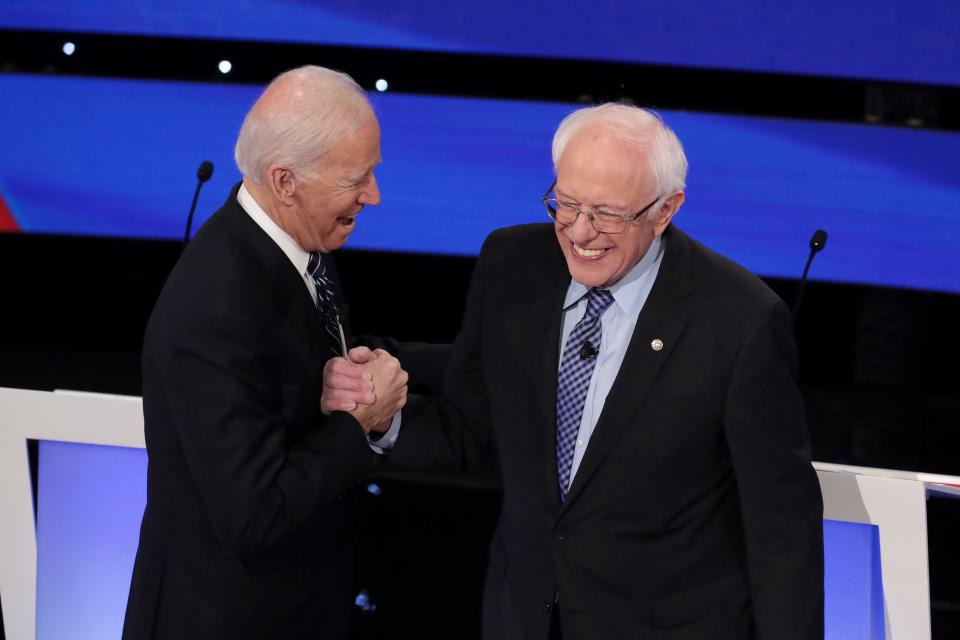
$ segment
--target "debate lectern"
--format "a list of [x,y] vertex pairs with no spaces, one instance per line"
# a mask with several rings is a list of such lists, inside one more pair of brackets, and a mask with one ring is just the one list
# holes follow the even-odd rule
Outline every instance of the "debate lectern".
[[[146,473],[141,398],[64,391],[46,392],[0,388],[0,593],[6,636],[10,640],[40,640],[69,637],[79,640],[120,636],[130,577],[145,499]],[[929,640],[931,636],[926,517],[926,499],[932,495],[960,497],[960,477],[815,463],[824,499],[826,630],[827,640]],[[27,441],[40,441],[36,515]]]

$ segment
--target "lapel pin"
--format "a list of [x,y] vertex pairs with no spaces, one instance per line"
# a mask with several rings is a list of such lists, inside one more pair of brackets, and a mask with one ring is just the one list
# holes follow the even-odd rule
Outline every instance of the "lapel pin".
[[658,339],[654,339],[650,344],[651,344],[651,348],[655,351],[659,351],[663,349],[664,344],[662,340]]

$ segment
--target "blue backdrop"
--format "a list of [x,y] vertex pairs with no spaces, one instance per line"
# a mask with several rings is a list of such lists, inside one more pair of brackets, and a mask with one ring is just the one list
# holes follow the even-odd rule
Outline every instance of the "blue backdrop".
[[[812,231],[821,226],[831,233],[828,248],[813,267],[812,278],[960,292],[960,134],[871,126],[673,112],[663,113],[685,144],[691,164],[687,201],[675,222],[706,244],[764,276],[798,277]],[[232,146],[244,114],[260,91],[249,86],[0,74],[0,193],[23,232],[181,238],[200,160],[210,159],[217,165],[214,177],[201,196],[198,213],[201,222],[218,207],[239,175],[232,163]],[[386,94],[372,96],[383,128],[383,164],[378,171],[384,204],[364,211],[347,247],[472,255],[492,229],[507,225],[547,219],[538,198],[553,180],[549,152],[553,129],[576,105]]]
[[146,0],[124,3],[117,0],[4,0],[0,27],[92,32],[305,42],[440,51],[472,52],[640,62],[699,67],[869,78],[960,85],[960,4],[952,0],[807,0],[788,2],[759,2],[755,0],[674,0],[668,3],[649,0],[596,0],[586,3],[565,0],[549,3],[494,0],[472,3],[453,3],[436,0],[412,3],[389,0],[326,0],[322,3],[299,0]]

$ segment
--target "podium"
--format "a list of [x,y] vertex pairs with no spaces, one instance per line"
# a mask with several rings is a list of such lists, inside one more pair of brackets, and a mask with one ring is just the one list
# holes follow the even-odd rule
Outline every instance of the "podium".
[[[72,392],[45,392],[0,388],[0,567],[0,591],[6,635],[9,640],[27,640],[63,637],[63,629],[77,640],[120,636],[139,524],[145,502],[146,462],[141,398]],[[823,495],[825,528],[835,522],[875,526],[880,589],[870,596],[851,599],[827,586],[827,639],[832,640],[859,640],[840,628],[834,613],[844,612],[852,606],[872,608],[881,613],[873,618],[870,610],[853,612],[873,630],[862,632],[864,639],[927,640],[931,639],[926,519],[926,499],[932,495],[960,497],[960,477],[815,463]],[[38,513],[35,519],[27,441],[41,441]],[[831,559],[849,556],[870,557],[870,549],[834,552],[827,546],[827,574],[846,572],[831,566]],[[849,537],[859,546],[871,537]],[[828,546],[836,536],[826,535]]]
[[879,537],[879,562],[882,579],[882,603],[885,628],[883,638],[898,640],[927,640],[931,638],[926,502],[928,496],[960,497],[960,477],[841,465],[814,462],[824,501],[824,520],[876,525]]

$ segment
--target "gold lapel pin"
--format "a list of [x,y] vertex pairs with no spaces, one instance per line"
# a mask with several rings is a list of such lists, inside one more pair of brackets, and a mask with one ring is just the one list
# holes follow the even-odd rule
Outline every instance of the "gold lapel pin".
[[659,351],[663,349],[664,344],[662,340],[658,339],[654,339],[650,344],[651,344],[651,348],[655,351]]

